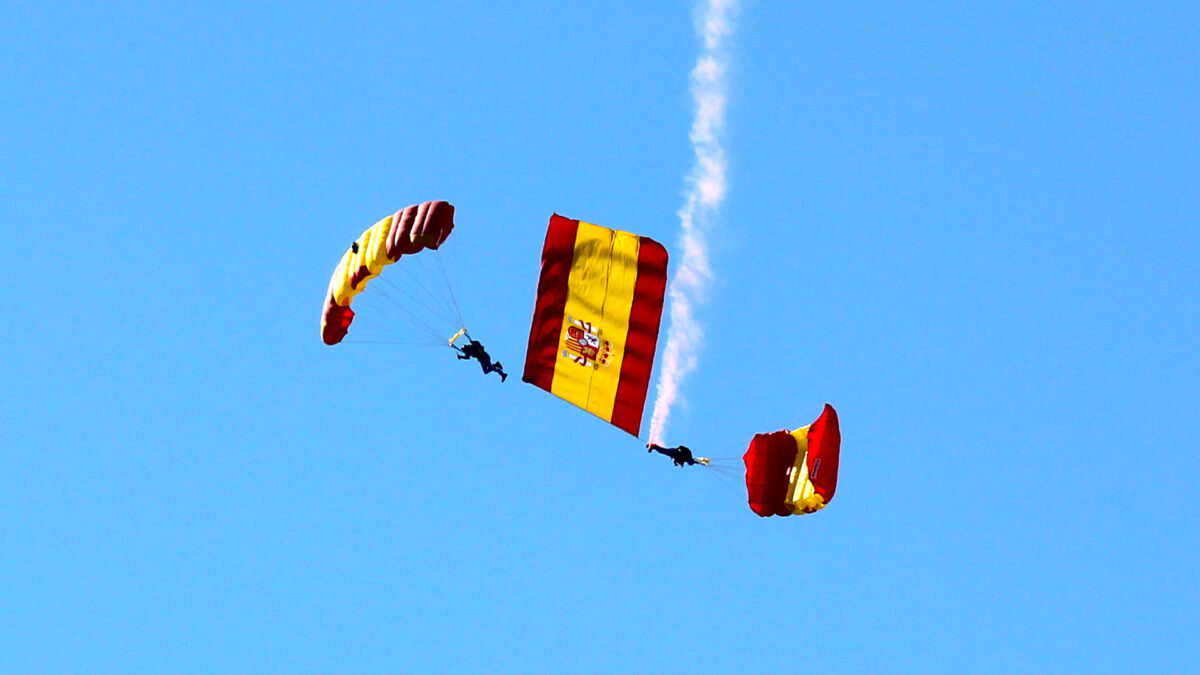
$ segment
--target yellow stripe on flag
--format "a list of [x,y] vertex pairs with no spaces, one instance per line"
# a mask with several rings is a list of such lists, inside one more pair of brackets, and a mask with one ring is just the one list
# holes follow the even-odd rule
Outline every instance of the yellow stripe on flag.
[[[637,235],[608,229],[580,221],[576,235],[573,260],[568,280],[568,291],[551,392],[607,421],[611,420],[618,385],[634,296],[640,242]],[[606,340],[611,350],[606,364],[595,367],[581,365],[563,354],[568,329],[578,322],[591,323],[598,330],[602,346]]]

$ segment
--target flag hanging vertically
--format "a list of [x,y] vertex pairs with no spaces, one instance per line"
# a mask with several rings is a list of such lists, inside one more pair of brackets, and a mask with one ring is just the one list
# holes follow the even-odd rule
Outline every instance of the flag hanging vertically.
[[638,436],[655,354],[666,283],[668,255],[663,245],[649,238],[555,215],[551,217],[542,255],[542,263],[523,379],[634,435]]

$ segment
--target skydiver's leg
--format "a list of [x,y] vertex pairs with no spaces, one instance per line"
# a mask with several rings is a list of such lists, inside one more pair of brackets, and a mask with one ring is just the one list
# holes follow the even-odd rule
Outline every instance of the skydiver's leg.
[[652,445],[651,449],[671,459],[676,463],[679,461],[677,448],[668,448],[656,445]]

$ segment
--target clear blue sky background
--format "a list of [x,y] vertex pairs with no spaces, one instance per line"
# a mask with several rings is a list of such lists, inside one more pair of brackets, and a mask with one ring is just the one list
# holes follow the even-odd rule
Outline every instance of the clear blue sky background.
[[838,499],[814,517],[760,520],[747,509],[740,480],[647,455],[637,440],[513,377],[504,385],[441,349],[320,342],[317,318],[330,273],[351,238],[395,208],[433,198],[457,205],[453,278],[468,325],[512,372],[522,365],[546,220],[554,212],[654,237],[677,251],[684,179],[691,165],[689,72],[698,54],[691,2],[46,3],[17,0],[0,5],[0,264],[8,291],[0,361],[0,672],[1184,672],[1200,670],[1200,528],[1197,524],[1200,295],[1200,10],[1194,2],[746,2],[734,37],[727,137],[731,190],[710,240],[715,284],[701,313],[708,340],[666,437],[712,456],[739,458],[753,433],[809,424],[828,400],[841,412],[844,439]]

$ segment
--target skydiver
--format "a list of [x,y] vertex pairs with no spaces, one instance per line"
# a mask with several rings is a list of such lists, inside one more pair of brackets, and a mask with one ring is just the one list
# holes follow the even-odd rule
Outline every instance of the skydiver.
[[680,467],[694,465],[699,462],[694,458],[690,449],[686,446],[681,445],[676,447],[668,448],[652,443],[647,443],[648,452],[656,451],[671,458],[676,466]]
[[471,339],[466,346],[460,348],[456,345],[452,345],[455,350],[459,352],[455,357],[460,360],[470,360],[472,357],[478,360],[485,375],[492,372],[496,372],[500,374],[502,382],[506,381],[507,375],[503,369],[502,364],[498,362],[493,363],[490,356],[482,344],[478,340]]

